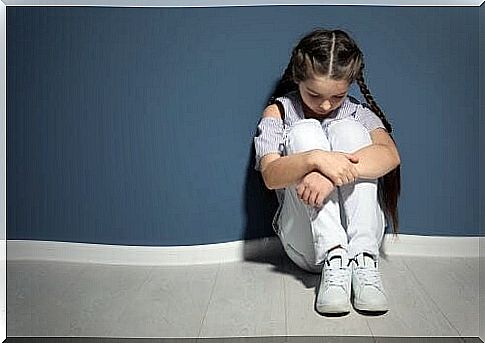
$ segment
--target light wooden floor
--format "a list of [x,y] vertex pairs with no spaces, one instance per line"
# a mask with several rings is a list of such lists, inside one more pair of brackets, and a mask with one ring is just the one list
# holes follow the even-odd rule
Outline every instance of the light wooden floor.
[[342,317],[325,317],[314,311],[315,291],[321,275],[305,273],[294,264],[283,254],[254,261],[184,267],[148,267],[17,261],[7,263],[7,336],[86,336],[109,337],[175,337],[308,336],[478,336],[479,310],[479,258],[444,258],[387,256],[380,259],[383,282],[389,297],[391,310],[382,316],[365,316],[352,310],[349,315]]

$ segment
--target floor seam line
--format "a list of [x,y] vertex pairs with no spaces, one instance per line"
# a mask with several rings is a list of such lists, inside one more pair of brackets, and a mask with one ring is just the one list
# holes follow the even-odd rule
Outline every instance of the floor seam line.
[[210,306],[215,288],[219,275],[221,267],[221,262],[219,262],[218,265],[216,273],[209,297],[209,298],[206,309],[202,318],[201,323],[198,330],[197,334],[197,338],[201,338],[200,335],[205,321],[207,316],[208,310]]

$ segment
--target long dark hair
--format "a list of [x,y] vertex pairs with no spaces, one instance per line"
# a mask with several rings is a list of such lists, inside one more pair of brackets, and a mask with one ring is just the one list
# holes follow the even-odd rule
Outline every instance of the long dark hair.
[[[341,30],[329,30],[321,28],[316,28],[302,38],[293,49],[290,61],[268,102],[267,105],[275,103],[276,98],[298,89],[297,82],[305,81],[315,75],[327,76],[336,81],[347,80],[349,85],[356,81],[369,107],[381,120],[392,139],[395,142],[391,134],[392,128],[384,113],[377,104],[366,85],[363,74],[364,68],[363,54],[353,39],[345,32]],[[385,215],[391,218],[394,236],[399,232],[398,200],[400,193],[400,165],[394,169],[378,179],[378,198]]]

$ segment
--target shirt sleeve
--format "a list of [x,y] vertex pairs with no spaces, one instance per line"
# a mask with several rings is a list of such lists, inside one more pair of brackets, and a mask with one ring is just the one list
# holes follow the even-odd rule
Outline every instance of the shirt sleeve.
[[368,132],[372,131],[377,128],[382,128],[386,129],[380,118],[368,107],[361,104],[357,106],[357,109],[355,113],[355,117],[368,131]]
[[255,156],[255,165],[254,169],[261,172],[261,158],[267,154],[272,153],[277,153],[281,156],[284,150],[284,124],[282,118],[268,117],[262,117],[257,127],[257,133],[254,139],[254,144],[256,153]]

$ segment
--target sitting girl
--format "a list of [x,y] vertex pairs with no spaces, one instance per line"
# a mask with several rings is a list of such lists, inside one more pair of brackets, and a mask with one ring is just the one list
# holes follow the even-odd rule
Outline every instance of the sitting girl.
[[[262,116],[254,142],[256,153],[255,169],[261,172],[266,188],[276,190],[279,206],[273,220],[273,226],[291,260],[300,267],[310,272],[322,274],[315,308],[320,313],[350,313],[351,292],[355,309],[361,311],[388,312],[387,298],[378,269],[379,250],[386,226],[386,215],[391,218],[394,235],[398,230],[397,200],[400,192],[400,159],[394,140],[390,135],[392,128],[366,86],[363,75],[364,66],[363,55],[354,40],[342,30],[315,29],[304,37],[293,49],[291,59]],[[362,103],[348,95],[349,87],[356,81],[367,103]]]

